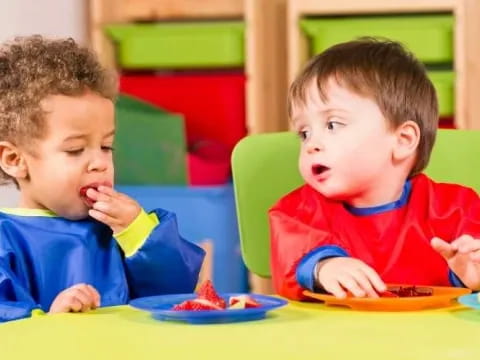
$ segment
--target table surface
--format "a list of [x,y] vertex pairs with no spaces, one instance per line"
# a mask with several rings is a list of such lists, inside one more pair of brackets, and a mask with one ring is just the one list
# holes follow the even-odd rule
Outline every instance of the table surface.
[[456,305],[449,308],[414,312],[365,312],[327,306],[319,303],[306,303],[290,302],[287,306],[270,312],[265,320],[227,324],[202,325],[157,321],[148,313],[126,306],[102,308],[87,313],[46,315],[0,324],[0,359],[233,359],[436,359],[480,359],[480,311]]

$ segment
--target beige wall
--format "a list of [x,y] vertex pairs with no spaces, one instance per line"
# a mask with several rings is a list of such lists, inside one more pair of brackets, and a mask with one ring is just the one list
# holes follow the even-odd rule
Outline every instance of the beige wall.
[[17,205],[18,199],[18,192],[14,186],[0,186],[0,207],[13,207]]
[[40,34],[52,37],[72,37],[81,43],[85,43],[87,39],[86,22],[86,0],[0,0],[0,43],[15,36],[21,36],[33,34]]
[[[0,42],[10,39],[16,36],[23,36],[33,34],[40,34],[51,37],[72,37],[79,42],[85,43],[87,38],[86,25],[86,0],[0,0]],[[16,206],[18,198],[18,193],[14,186],[0,186],[0,207]]]

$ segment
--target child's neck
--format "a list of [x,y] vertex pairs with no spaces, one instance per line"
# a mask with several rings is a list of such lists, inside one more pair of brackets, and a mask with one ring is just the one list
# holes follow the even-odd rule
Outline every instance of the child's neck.
[[25,209],[42,210],[46,210],[45,206],[44,206],[37,201],[33,195],[32,197],[31,191],[32,189],[28,186],[27,185],[29,184],[19,182],[19,186],[20,194],[18,201],[17,208]]
[[358,195],[344,201],[348,206],[356,208],[367,208],[385,205],[396,201],[400,199],[403,193],[406,180],[404,178],[400,178],[396,181],[392,181],[386,185],[371,186],[369,191],[358,194]]

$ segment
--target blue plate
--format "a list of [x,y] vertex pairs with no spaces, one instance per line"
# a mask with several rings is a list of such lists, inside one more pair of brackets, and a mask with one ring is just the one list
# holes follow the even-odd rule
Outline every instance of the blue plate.
[[177,311],[171,310],[173,306],[187,300],[194,299],[198,296],[195,294],[180,294],[153,296],[134,299],[129,304],[134,307],[151,313],[154,318],[159,320],[182,321],[194,324],[201,324],[224,323],[258,320],[265,318],[266,312],[285,305],[289,302],[279,298],[269,296],[254,294],[224,293],[219,295],[228,303],[229,296],[248,295],[261,304],[261,306],[256,308],[237,309],[227,310],[183,311]]
[[478,299],[478,295],[477,293],[473,293],[475,294],[464,295],[458,298],[457,301],[462,304],[475,309],[480,309],[480,303]]

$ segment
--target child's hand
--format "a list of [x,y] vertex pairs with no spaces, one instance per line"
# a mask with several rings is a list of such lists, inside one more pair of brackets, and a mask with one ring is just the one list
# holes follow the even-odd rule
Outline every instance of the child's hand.
[[387,287],[376,272],[376,271],[360,260],[348,257],[336,257],[322,260],[317,267],[317,278],[321,287],[338,298],[345,298],[348,291],[356,297],[370,297],[375,298],[379,297],[378,293],[385,291]]
[[463,235],[450,243],[436,237],[431,240],[431,245],[438,253],[444,257],[447,262],[449,267],[462,281],[467,287],[473,290],[480,290],[480,240],[476,239],[469,235]]
[[116,192],[113,188],[106,186],[99,186],[97,190],[91,188],[87,190],[87,196],[95,202],[89,211],[89,215],[99,221],[109,226],[113,231],[115,235],[128,227],[140,213],[141,208],[137,202],[126,195]]
[[50,308],[49,313],[79,312],[83,312],[100,307],[100,296],[96,289],[90,285],[84,284],[77,284],[64,290],[57,295]]

